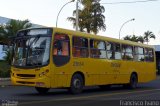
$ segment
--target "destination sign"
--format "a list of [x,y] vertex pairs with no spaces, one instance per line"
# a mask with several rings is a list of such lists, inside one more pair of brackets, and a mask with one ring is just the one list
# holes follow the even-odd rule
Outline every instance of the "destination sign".
[[36,29],[32,28],[34,29],[29,29],[18,32],[17,36],[19,37],[26,36],[30,36],[43,35],[52,35],[52,29],[48,28],[34,28]]
[[40,35],[38,34],[44,35],[48,34],[48,29],[33,29],[35,30],[31,30],[26,34],[29,35]]

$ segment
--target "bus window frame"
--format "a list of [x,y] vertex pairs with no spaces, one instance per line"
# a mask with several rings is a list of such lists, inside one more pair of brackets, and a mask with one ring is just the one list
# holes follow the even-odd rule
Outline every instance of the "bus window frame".
[[[106,52],[107,56],[107,59],[112,60],[124,60],[122,58],[122,54],[121,43],[109,41],[106,41],[106,43],[108,43],[113,44],[113,50],[107,50],[107,44],[106,45],[106,50],[107,54]],[[119,52],[121,55],[121,59],[115,59],[115,56],[114,59],[108,57],[108,51],[113,52]],[[115,48],[116,50],[115,45],[115,44],[119,44],[120,46],[120,51],[116,51]]]
[[[73,58],[89,58],[90,56],[89,48],[90,50],[89,42],[89,38],[75,35],[72,35],[72,39],[71,37],[72,42],[71,46],[70,46],[72,50],[72,53],[71,54]],[[82,47],[74,46],[73,42],[74,43],[73,41],[74,37],[87,39],[87,47]],[[74,56],[73,52],[73,48],[77,48],[81,50],[82,49],[87,49],[87,56],[85,57],[86,56],[81,56],[81,53],[80,56]]]
[[146,47],[144,49],[144,54],[145,56],[150,56],[148,54],[146,55],[145,50],[148,49],[152,50],[152,53],[153,61],[146,61],[146,57],[145,57],[144,61],[148,63],[151,63],[155,61],[155,57],[154,59],[155,55],[154,50],[155,49]]
[[[53,38],[52,47],[52,60],[54,64],[58,67],[60,67],[66,65],[68,62],[69,64],[69,62],[71,58],[71,48],[70,41],[71,43],[69,34],[58,32],[57,32],[53,34]],[[54,55],[54,51],[55,47],[54,48],[55,37],[58,33],[58,35],[63,35],[68,37],[68,40],[59,40],[62,41],[68,41],[68,54],[69,52],[68,56],[62,55]],[[66,59],[65,63],[63,60],[64,63],[63,64],[59,64],[59,63],[60,62],[56,63],[55,58],[58,58],[57,60],[59,61],[59,58],[63,58],[63,59],[66,58],[65,61]],[[56,41],[57,41],[57,40],[56,39]],[[55,56],[56,56],[57,57],[55,57]]]
[[[89,54],[90,58],[97,59],[107,59],[107,54],[106,41],[93,38],[90,38],[89,41]],[[105,51],[106,55],[105,58],[96,57],[98,58],[94,57],[91,57],[91,50],[98,50],[102,51],[100,50]],[[105,49],[91,48],[90,42],[91,43],[90,41],[92,40],[95,41],[103,42],[105,46]]]
[[[121,44],[121,54],[125,53],[130,54],[132,54],[133,58],[131,59],[123,59],[123,54],[122,56],[122,60],[125,61],[134,61],[135,52],[134,48],[135,46],[127,44],[125,44]],[[129,46],[132,47],[132,52],[126,52],[126,48],[124,53],[122,47],[123,49],[123,45],[125,46]]]
[[[134,56],[133,60],[136,62],[145,62],[145,54],[144,51],[145,53],[144,48],[146,47],[142,46],[136,46],[135,44],[134,49]],[[135,60],[135,56],[138,55],[143,55],[144,56],[144,60],[142,61]],[[136,54],[135,49],[136,47],[143,48],[143,54],[137,53]]]

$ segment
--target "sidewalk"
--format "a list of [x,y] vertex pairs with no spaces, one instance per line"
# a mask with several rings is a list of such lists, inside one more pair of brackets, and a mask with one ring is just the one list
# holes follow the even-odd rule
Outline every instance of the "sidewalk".
[[9,86],[11,85],[11,81],[10,78],[0,78],[0,87]]
[[157,75],[157,79],[160,79],[160,75]]

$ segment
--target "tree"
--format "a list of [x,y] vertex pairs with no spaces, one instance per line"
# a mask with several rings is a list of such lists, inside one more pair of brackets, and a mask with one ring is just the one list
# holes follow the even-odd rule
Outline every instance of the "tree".
[[125,36],[123,39],[125,40],[134,41],[132,42],[137,42],[144,43],[144,37],[142,36],[130,35]]
[[138,35],[138,42],[143,43],[144,43],[144,37],[140,35],[139,37]]
[[[81,10],[77,10],[79,11],[79,26],[78,26],[81,32],[84,32],[85,27],[84,29],[84,23],[83,25],[84,21],[83,23],[84,18],[83,20],[84,15],[83,17],[84,13],[83,15]],[[72,17],[68,17],[67,20],[72,22],[73,24],[73,28],[77,27],[76,26],[76,18]],[[73,11],[73,16],[76,16],[76,10]]]
[[7,49],[9,50],[4,51],[5,55],[3,58],[9,65],[11,64],[13,55],[13,51],[11,49]]
[[0,43],[4,44],[8,44],[10,39],[10,37],[12,37],[16,36],[16,34],[19,30],[31,27],[33,25],[27,20],[22,21],[18,20],[14,20],[12,19],[5,25],[0,25]]
[[[0,43],[4,45],[9,45],[9,43],[11,40],[10,38],[13,37],[15,37],[18,31],[23,29],[31,27],[33,25],[27,20],[22,21],[18,20],[11,20],[5,25],[0,25]],[[9,49],[3,52],[7,55],[4,57],[5,61],[7,61],[10,65],[12,58],[12,49],[10,49],[10,46],[8,46]]]
[[131,36],[129,35],[126,36],[122,39],[126,40],[130,40],[131,42]]
[[152,38],[155,39],[157,37],[152,33],[154,32],[148,31],[144,33],[144,41],[147,42],[147,45],[150,40],[148,39]]
[[[104,24],[105,20],[105,16],[102,14],[105,12],[105,8],[102,6],[101,6],[99,2],[101,1],[99,0],[82,0],[80,1],[83,6],[83,9],[79,10],[79,26],[78,26],[80,30],[81,31],[85,31],[89,33],[94,32],[92,33],[96,34],[100,31],[98,30],[102,30],[105,31],[106,29],[106,25]],[[74,17],[70,17],[66,18],[73,23],[73,27],[75,27],[76,23],[76,19],[74,18],[76,16],[76,12],[74,9],[73,14]]]
[[98,2],[94,4],[93,3],[92,9],[93,7],[93,13],[92,20],[93,18],[91,25],[91,32],[92,30],[94,34],[96,34],[100,31],[98,30],[102,30],[105,31],[106,29],[106,25],[104,24],[105,20],[105,17],[102,13],[106,12],[105,11],[104,7],[99,4],[101,3]]
[[122,39],[127,40],[135,42],[138,42],[138,36],[132,35],[128,35],[126,36]]

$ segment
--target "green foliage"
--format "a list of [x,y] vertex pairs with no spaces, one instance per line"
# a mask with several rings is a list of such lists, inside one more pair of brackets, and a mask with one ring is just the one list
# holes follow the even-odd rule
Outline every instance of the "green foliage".
[[0,61],[0,78],[3,78],[10,77],[10,66],[7,62],[3,61]]
[[156,38],[154,34],[152,33],[154,32],[148,31],[144,33],[144,41],[147,42],[147,45],[150,40],[148,39],[152,38],[155,39]]
[[123,39],[125,40],[134,41],[132,42],[137,42],[144,43],[144,40],[142,36],[130,35],[125,36]]
[[3,57],[6,62],[11,65],[12,60],[13,56],[12,49],[9,49],[5,51],[4,50],[5,56]]
[[148,31],[144,33],[144,36],[138,36],[132,35],[128,35],[123,38],[125,40],[129,40],[134,42],[138,42],[142,43],[147,42],[148,45],[148,43],[150,38],[156,39],[154,38],[156,38],[154,34],[152,33],[154,32]]
[[27,20],[22,21],[18,20],[10,20],[7,24],[3,25],[0,25],[0,43],[7,44],[9,44],[10,38],[16,36],[16,33],[20,30],[31,27],[33,25]]
[[[31,27],[33,25],[27,20],[22,21],[18,20],[11,20],[6,24],[4,25],[0,25],[0,43],[2,44],[11,45],[10,41],[11,42],[12,41],[11,38],[16,36],[17,32],[20,30]],[[11,64],[12,58],[12,50],[8,50],[4,52],[6,55],[4,58],[7,63],[10,64]]]
[[[105,8],[102,6],[101,6],[99,2],[101,1],[99,0],[80,0],[81,4],[83,5],[83,9],[79,10],[79,27],[80,31],[87,31],[88,33],[93,32],[95,34],[96,34],[100,31],[98,30],[102,30],[105,31],[106,30],[106,26],[104,22],[105,22],[105,16],[102,14],[105,12]],[[73,17],[68,17],[67,19],[72,22],[73,22],[73,27],[76,27],[76,19]],[[73,11],[73,16],[76,16],[76,10]]]

